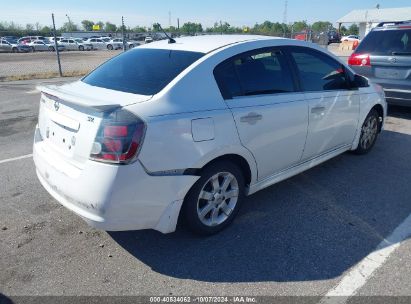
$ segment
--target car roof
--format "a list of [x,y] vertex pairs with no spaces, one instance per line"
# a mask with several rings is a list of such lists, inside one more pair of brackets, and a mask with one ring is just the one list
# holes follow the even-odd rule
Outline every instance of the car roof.
[[188,37],[174,38],[177,43],[169,43],[167,39],[162,40],[158,41],[145,45],[140,46],[139,48],[162,49],[176,50],[198,52],[204,53],[208,53],[214,50],[233,44],[242,42],[260,40],[281,39],[283,38],[276,38],[276,37],[253,35],[204,35],[200,36],[194,36]]
[[386,30],[395,30],[410,29],[411,27],[411,21],[407,21],[395,22],[385,21],[387,22],[382,22],[378,24],[374,29],[373,27],[373,31]]

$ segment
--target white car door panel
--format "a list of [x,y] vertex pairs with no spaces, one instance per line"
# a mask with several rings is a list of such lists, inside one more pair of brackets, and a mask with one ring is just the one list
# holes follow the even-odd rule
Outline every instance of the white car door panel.
[[359,107],[359,95],[353,91],[344,92],[340,90],[335,92],[325,92],[317,93],[313,92],[305,93],[309,107],[309,123],[307,141],[304,151],[303,159],[307,159],[321,154],[333,149],[346,145],[351,144],[356,133],[358,123]]
[[350,145],[353,141],[357,130],[360,106],[358,91],[350,89],[347,77],[347,72],[343,65],[324,53],[303,47],[288,48],[290,54],[290,58],[294,61],[295,65],[302,89],[304,90],[309,109],[309,122],[307,138],[302,160],[309,159],[345,145]]
[[287,59],[280,50],[271,48],[256,50],[252,52],[248,52],[227,60],[219,65],[214,72],[224,98],[233,115],[241,142],[254,156],[257,163],[259,180],[266,178],[299,162],[301,159],[307,134],[308,118],[308,106],[303,93],[295,92],[296,87]]
[[308,116],[307,103],[304,99],[304,95],[298,93],[290,94],[264,96],[243,98],[236,98],[228,103],[234,118],[242,144],[253,153],[258,165],[258,174],[259,180],[267,177],[277,172],[285,169],[299,162],[301,159],[307,134]]

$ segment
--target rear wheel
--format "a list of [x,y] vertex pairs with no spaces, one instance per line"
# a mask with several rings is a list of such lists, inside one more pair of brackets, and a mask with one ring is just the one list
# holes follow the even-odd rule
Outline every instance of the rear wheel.
[[18,50],[15,46],[13,49],[12,47],[12,52],[15,53],[19,52],[18,51]]
[[110,44],[108,45],[107,46],[108,51],[109,50],[113,50],[113,46]]
[[190,190],[185,199],[183,207],[183,216],[190,230],[197,234],[204,235],[211,235],[220,231],[226,227],[231,223],[238,212],[244,197],[244,178],[240,169],[234,164],[230,162],[220,161],[211,164],[204,169],[200,178]]
[[35,52],[35,48],[34,47],[30,47],[30,52],[34,53]]
[[79,51],[84,51],[84,46],[80,45],[79,47]]
[[131,44],[129,45],[129,49],[131,49],[135,47],[133,46],[135,45]]
[[54,52],[55,50],[56,49],[52,46],[50,46],[49,49],[49,51]]
[[362,127],[358,147],[354,152],[357,154],[365,154],[369,152],[374,146],[377,139],[379,130],[380,118],[378,112],[374,109],[370,111],[370,112],[366,118]]

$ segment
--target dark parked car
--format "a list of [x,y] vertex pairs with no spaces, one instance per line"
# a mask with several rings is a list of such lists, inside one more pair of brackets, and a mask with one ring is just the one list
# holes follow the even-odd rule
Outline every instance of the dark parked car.
[[341,35],[337,32],[335,31],[331,31],[327,33],[328,39],[328,44],[335,43],[340,43],[341,37]]
[[411,106],[411,21],[398,22],[381,23],[366,36],[349,59],[349,63],[356,73],[366,76],[374,82],[380,84],[384,89],[388,103],[393,104],[407,106]]

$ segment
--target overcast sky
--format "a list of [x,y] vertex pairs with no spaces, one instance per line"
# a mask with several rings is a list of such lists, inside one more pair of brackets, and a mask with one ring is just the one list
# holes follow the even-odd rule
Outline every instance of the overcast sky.
[[[224,20],[235,26],[252,25],[268,20],[282,22],[284,17],[285,0],[207,0],[203,1],[193,0],[103,0],[72,0],[68,1],[50,0],[0,0],[0,21],[13,21],[22,25],[38,22],[43,25],[51,25],[51,12],[55,13],[57,28],[67,21],[66,13],[72,21],[78,24],[85,19],[96,21],[109,21],[118,25],[121,23],[121,16],[124,15],[126,25],[132,27],[138,25],[149,26],[158,21],[166,28],[169,24],[169,12],[171,12],[171,24],[176,25],[178,16],[181,24],[188,21],[200,22],[205,26],[211,26],[215,21]],[[287,21],[304,20],[311,22],[321,20],[334,22],[342,16],[355,9],[362,9],[373,8],[378,4],[383,8],[411,6],[411,0],[288,0],[288,8]]]

